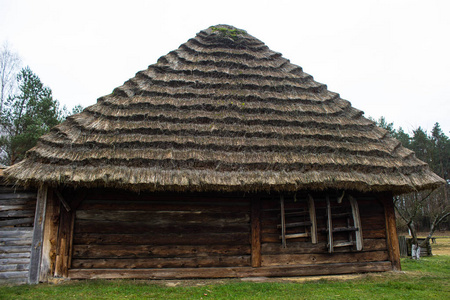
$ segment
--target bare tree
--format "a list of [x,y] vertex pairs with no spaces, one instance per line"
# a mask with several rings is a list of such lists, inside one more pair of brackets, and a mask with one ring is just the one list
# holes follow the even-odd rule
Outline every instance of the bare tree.
[[3,105],[7,98],[9,96],[15,92],[14,90],[16,86],[16,76],[20,68],[21,64],[21,60],[17,53],[13,52],[10,48],[7,42],[5,42],[2,47],[0,54],[0,113],[3,109]]
[[[420,252],[414,257],[415,249],[419,249],[419,247],[425,247],[438,227],[440,223],[444,222],[450,215],[450,203],[448,200],[448,183],[445,186],[433,191],[426,191],[413,193],[397,196],[394,199],[395,208],[398,214],[408,228],[412,238],[413,258],[417,258],[420,256]],[[419,245],[417,237],[417,223],[426,216],[430,218],[430,229],[424,241]]]

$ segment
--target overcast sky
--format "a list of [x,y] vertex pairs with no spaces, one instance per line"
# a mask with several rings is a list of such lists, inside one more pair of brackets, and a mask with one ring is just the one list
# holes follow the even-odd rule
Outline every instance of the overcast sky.
[[366,116],[377,118],[381,116],[410,132],[419,126],[429,131],[437,121],[448,136],[450,131],[450,1],[394,1],[286,1],[280,0],[260,1],[132,1],[94,1],[18,1],[0,0],[0,44],[7,40],[10,45],[53,92],[55,97],[70,109],[78,103],[85,107],[94,104],[99,97],[109,93],[139,71],[156,62],[159,57],[173,50],[203,29],[215,24],[228,24],[245,30],[268,45],[272,50],[280,52],[293,63],[299,65],[317,81],[327,84],[329,90],[340,93],[341,97],[350,101],[354,107],[364,111]]

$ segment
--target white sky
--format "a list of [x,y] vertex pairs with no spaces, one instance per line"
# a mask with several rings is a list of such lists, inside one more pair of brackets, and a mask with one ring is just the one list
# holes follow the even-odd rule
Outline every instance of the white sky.
[[10,45],[53,92],[55,98],[70,109],[77,104],[88,106],[94,104],[99,97],[107,94],[140,71],[202,30],[212,25],[227,24],[243,29],[301,67],[318,81],[328,85],[329,90],[340,93],[341,97],[350,101],[354,107],[364,111],[366,116],[378,117],[383,116],[397,127],[401,126],[408,132],[420,126],[430,132],[436,121],[449,137],[450,128],[450,1],[443,0],[367,1],[285,1],[281,0],[237,1],[187,1],[112,1],[49,1],[20,1],[0,0],[0,43],[8,41]]

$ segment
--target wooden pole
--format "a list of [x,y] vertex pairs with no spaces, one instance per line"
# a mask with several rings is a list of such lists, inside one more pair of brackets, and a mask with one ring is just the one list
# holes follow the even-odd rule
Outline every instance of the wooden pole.
[[400,254],[398,237],[396,228],[395,211],[392,194],[385,193],[387,194],[381,194],[380,199],[384,207],[385,215],[386,229],[387,241],[387,245],[389,257],[392,265],[392,269],[396,271],[400,271],[401,269]]
[[47,202],[45,222],[44,226],[43,243],[42,255],[41,268],[40,272],[39,281],[44,282],[48,279],[48,276],[52,276],[54,273],[55,265],[56,249],[56,245],[58,230],[59,214],[60,206],[58,200],[54,197],[53,190],[49,186],[47,193]]
[[260,221],[261,215],[261,200],[257,198],[252,199],[251,208],[251,261],[252,267],[261,267],[261,219]]
[[39,283],[39,278],[41,262],[42,254],[43,237],[45,218],[46,214],[47,194],[48,189],[46,185],[42,185],[38,191],[36,205],[35,217],[34,222],[32,243],[31,248],[31,253],[29,274],[28,279],[29,284],[35,284]]

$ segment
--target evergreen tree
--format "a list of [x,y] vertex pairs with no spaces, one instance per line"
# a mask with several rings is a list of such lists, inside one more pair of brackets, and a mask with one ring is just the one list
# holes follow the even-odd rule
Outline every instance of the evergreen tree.
[[2,150],[2,159],[4,164],[13,164],[22,159],[25,155],[26,151],[35,146],[39,137],[47,132],[54,126],[61,122],[64,116],[59,108],[59,102],[53,98],[51,89],[45,86],[41,81],[37,75],[33,73],[29,67],[25,67],[18,73],[17,80],[19,90],[18,94],[10,97],[5,101],[4,110],[1,117],[1,124],[5,135],[0,138],[0,146]]

